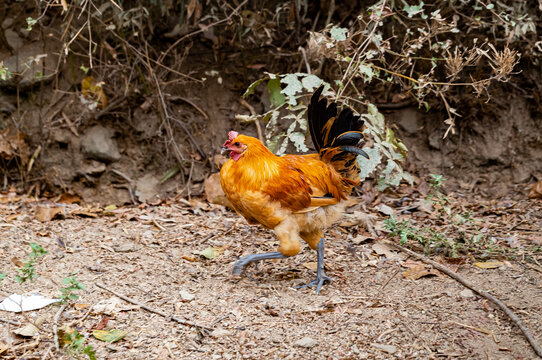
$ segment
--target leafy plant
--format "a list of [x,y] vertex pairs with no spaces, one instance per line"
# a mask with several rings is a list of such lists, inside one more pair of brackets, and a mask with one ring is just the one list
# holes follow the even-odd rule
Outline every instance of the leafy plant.
[[80,360],[80,355],[86,355],[89,360],[96,360],[96,355],[94,349],[89,345],[85,346],[85,342],[86,340],[84,335],[80,334],[77,330],[72,330],[74,331],[64,333],[64,340],[67,344],[66,351],[70,357],[73,357]]
[[76,300],[80,297],[73,292],[81,290],[85,290],[83,289],[87,288],[76,279],[75,274],[70,277],[66,277],[62,280],[62,284],[69,285],[65,287],[60,289],[61,295],[58,296],[62,300],[63,304],[70,300]]
[[[324,92],[332,88],[329,84],[312,74],[300,73],[277,75],[268,73],[267,76],[251,84],[245,92],[244,97],[252,94],[257,86],[263,83],[267,83],[267,89],[272,107],[269,111],[261,115],[250,115],[236,116],[238,120],[246,122],[256,120],[266,121],[266,139],[267,145],[271,151],[278,155],[284,155],[291,143],[297,151],[304,152],[308,151],[307,140],[307,128],[306,113],[308,106],[300,100],[308,92],[312,92],[320,86],[324,84]],[[406,156],[407,150],[403,143],[395,137],[394,132],[385,125],[384,117],[373,104],[368,104],[368,112],[361,115],[367,125],[365,133],[369,138],[374,139],[374,146],[364,149],[371,158],[357,157],[361,170],[360,176],[363,181],[373,172],[379,168],[378,183],[378,189],[382,190],[389,186],[396,186],[403,180],[412,182],[412,177],[402,169],[401,163]],[[288,114],[281,117],[281,110],[288,109]],[[336,37],[340,39],[343,32],[337,30]],[[281,130],[287,125],[286,130]]]
[[11,79],[12,75],[12,74],[9,70],[4,64],[3,61],[0,61],[0,79],[4,81]]
[[22,266],[17,269],[20,275],[16,275],[15,280],[19,283],[23,283],[28,280],[33,281],[37,276],[35,273],[34,264],[37,259],[48,253],[39,244],[31,242],[30,246],[32,250],[28,257],[28,261],[24,262]]

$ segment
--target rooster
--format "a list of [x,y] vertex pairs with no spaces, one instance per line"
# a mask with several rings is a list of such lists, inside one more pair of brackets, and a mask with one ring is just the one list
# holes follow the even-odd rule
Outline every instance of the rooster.
[[359,146],[363,136],[361,131],[364,122],[348,108],[344,108],[337,118],[337,104],[320,98],[323,90],[323,85],[312,96],[308,110],[308,123],[312,140],[317,152],[312,154],[276,156],[256,138],[239,134],[233,130],[229,132],[228,139],[223,146],[224,151],[229,152],[230,158],[222,167],[220,174],[222,188],[236,211],[240,214],[251,224],[260,224],[266,228],[273,229],[279,239],[279,247],[277,252],[248,255],[240,258],[233,266],[232,275],[237,276],[242,275],[247,264],[260,260],[285,258],[299,254],[301,238],[313,249],[317,251],[317,266],[316,279],[301,287],[316,286],[316,293],[320,292],[322,285],[333,280],[324,273],[324,245],[323,230],[339,218],[345,207],[345,201],[353,188],[360,183],[357,155],[368,156]]

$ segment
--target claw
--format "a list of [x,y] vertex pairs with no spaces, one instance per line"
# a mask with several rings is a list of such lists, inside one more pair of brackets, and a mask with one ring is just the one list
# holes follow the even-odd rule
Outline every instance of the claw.
[[269,259],[279,259],[287,257],[279,252],[271,252],[273,253],[256,254],[248,255],[239,259],[234,265],[230,274],[235,277],[240,277],[244,275],[245,267],[250,263],[262,260]]
[[320,291],[325,282],[330,282],[334,281],[334,279],[322,273],[318,276],[314,280],[307,284],[295,286],[296,289],[301,289],[303,288],[316,286],[316,294],[319,294]]

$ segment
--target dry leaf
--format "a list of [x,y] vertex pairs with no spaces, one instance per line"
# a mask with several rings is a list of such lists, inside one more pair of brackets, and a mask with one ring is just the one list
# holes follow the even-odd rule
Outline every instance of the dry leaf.
[[58,199],[56,202],[58,203],[69,204],[79,203],[81,202],[81,198],[77,195],[68,193],[63,193]]
[[4,343],[0,343],[0,355],[2,355],[8,351],[9,349],[8,345]]
[[310,270],[315,271],[317,270],[317,262],[307,262],[302,264],[303,266]]
[[64,207],[60,206],[50,206],[38,205],[36,208],[35,212],[35,216],[38,221],[42,222],[46,222],[51,220],[57,216],[58,215],[64,215]]
[[20,268],[24,267],[24,263],[18,258],[17,257],[13,257],[11,260],[11,261],[16,267]]
[[535,184],[534,184],[529,193],[528,196],[529,199],[533,199],[538,198],[538,199],[542,198],[542,180]]
[[95,330],[91,333],[96,339],[107,342],[115,342],[120,340],[124,338],[128,332],[124,330],[116,329],[111,329],[109,330]]
[[427,269],[424,264],[423,264],[416,266],[402,273],[403,277],[410,280],[416,280],[422,277],[429,276],[438,276],[441,274],[435,269]]
[[478,262],[474,263],[474,266],[484,269],[489,269],[498,268],[504,265],[504,263],[500,261],[490,261],[486,262]]
[[391,259],[397,256],[397,253],[393,251],[392,247],[383,243],[378,242],[372,245],[372,250],[379,255],[384,255],[387,259]]
[[34,324],[30,323],[26,323],[26,324],[21,327],[21,328],[13,330],[13,333],[25,337],[32,337],[38,334],[39,330]]

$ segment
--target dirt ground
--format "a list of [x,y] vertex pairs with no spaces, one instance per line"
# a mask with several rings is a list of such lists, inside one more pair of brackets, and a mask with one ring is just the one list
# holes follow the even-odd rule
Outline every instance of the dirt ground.
[[[403,274],[416,260],[381,246],[385,234],[381,222],[385,215],[373,213],[374,237],[359,222],[359,205],[353,205],[340,223],[327,231],[326,270],[336,281],[325,286],[318,296],[312,288],[296,290],[295,286],[313,280],[316,254],[307,247],[296,257],[278,261],[269,261],[249,268],[245,278],[235,279],[228,274],[239,255],[276,250],[276,239],[270,231],[249,225],[236,214],[224,208],[195,200],[166,202],[161,205],[105,209],[66,205],[64,215],[47,222],[37,221],[37,207],[45,205],[25,199],[1,204],[0,273],[8,274],[1,284],[0,295],[38,292],[47,297],[57,297],[64,277],[73,274],[86,286],[59,316],[58,327],[77,329],[96,353],[98,359],[392,359],[533,359],[537,357],[522,334],[500,310],[443,274],[408,281]],[[501,257],[501,267],[485,269],[474,266],[474,258],[458,265],[446,262],[444,258],[434,257],[480,288],[502,299],[526,324],[542,343],[542,268],[535,263],[542,261],[540,252],[529,252],[530,264],[525,256]],[[0,355],[7,359],[69,359],[65,350],[55,352],[53,334],[54,317],[60,306],[52,306],[22,314],[0,311],[0,343],[8,348]],[[473,210],[474,217],[484,217],[489,233],[499,240],[505,234],[519,240],[511,248],[527,249],[541,241],[539,200],[508,200],[498,202],[462,202],[462,206]],[[30,251],[29,242],[40,244],[49,253],[35,261],[37,280],[20,285],[14,281],[17,259],[24,261]],[[124,301],[114,301],[115,296],[99,287],[97,283],[147,306],[210,329],[181,324]],[[129,332],[120,342],[108,343],[94,339],[92,332],[106,316],[109,320],[104,329],[120,329]],[[26,322],[40,322],[38,335],[26,338],[11,333]],[[199,254],[210,247],[216,250],[211,260]],[[384,201],[398,213],[400,209],[390,197]],[[415,219],[415,212],[404,216]]]

